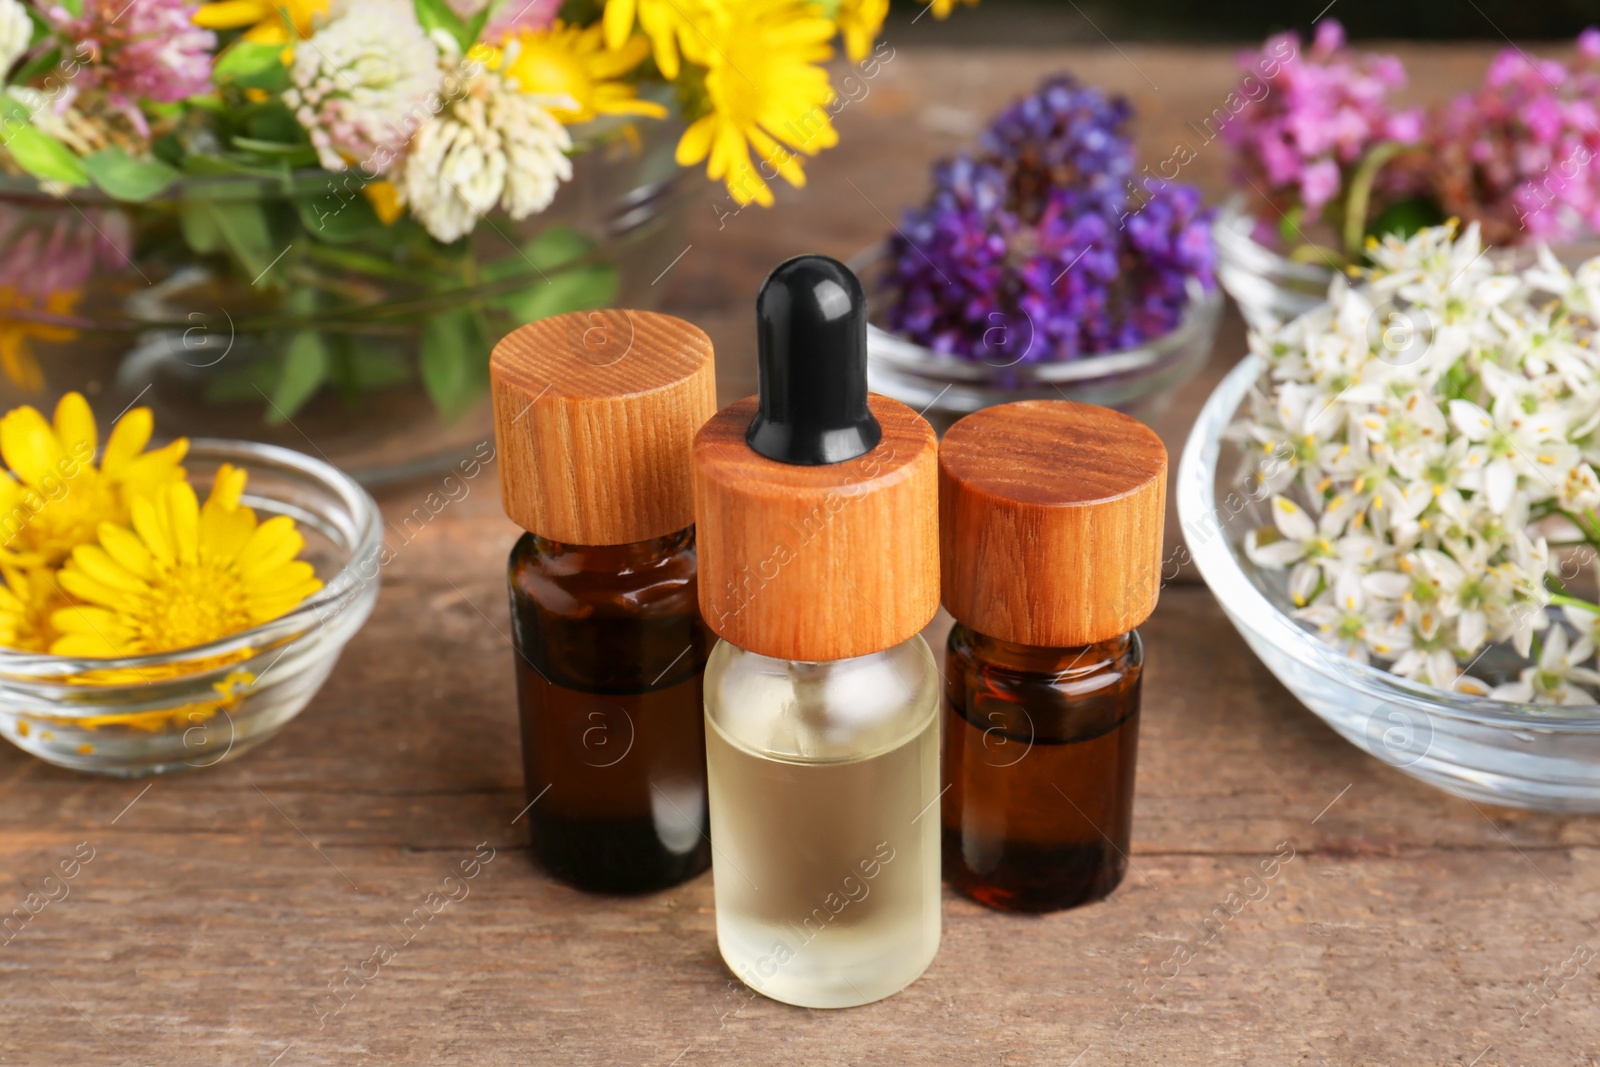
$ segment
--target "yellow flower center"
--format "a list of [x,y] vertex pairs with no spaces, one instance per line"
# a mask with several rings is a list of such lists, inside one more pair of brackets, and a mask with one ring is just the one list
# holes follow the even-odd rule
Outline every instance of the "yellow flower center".
[[127,614],[141,652],[167,651],[200,645],[250,628],[253,624],[247,605],[247,592],[234,566],[203,560],[190,563],[179,562],[164,570],[160,578],[141,598],[144,602],[138,611]]
[[71,477],[50,483],[48,496],[36,489],[23,495],[21,506],[31,512],[24,517],[16,513],[0,517],[0,531],[11,536],[6,539],[6,546],[37,553],[43,561],[52,564],[60,563],[75,545],[94,541],[99,523],[103,521],[123,521],[123,509],[115,486],[93,469],[85,466]]

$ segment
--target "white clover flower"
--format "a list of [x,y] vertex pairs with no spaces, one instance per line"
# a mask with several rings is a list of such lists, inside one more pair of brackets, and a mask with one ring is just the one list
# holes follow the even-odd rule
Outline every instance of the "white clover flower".
[[[1600,551],[1600,356],[1594,348],[1600,321],[1600,257],[1570,270],[1546,249],[1521,271],[1484,250],[1475,226],[1459,234],[1447,226],[1381,242],[1370,251],[1374,267],[1354,285],[1335,278],[1326,304],[1290,323],[1249,338],[1266,368],[1230,438],[1249,445],[1253,463],[1244,476],[1270,493],[1271,525],[1248,533],[1243,552],[1258,568],[1282,572],[1294,616],[1347,655],[1428,685],[1507,700],[1541,703],[1594,703],[1600,672],[1592,663],[1600,636],[1600,606],[1588,605],[1555,579],[1572,580],[1570,544]],[[1498,666],[1490,683],[1464,673],[1490,645],[1504,645],[1526,658],[1539,657],[1513,680]]]
[[335,171],[360,163],[371,173],[378,173],[431,113],[442,79],[439,48],[418,23],[413,5],[407,0],[351,0],[335,8],[332,17],[307,40],[297,45],[290,75],[294,84],[282,97],[309,134],[322,166]]
[[571,179],[570,134],[550,113],[551,108],[574,106],[568,98],[524,94],[495,72],[479,68],[463,84],[461,92],[417,132],[403,162],[400,189],[405,202],[434,238],[449,243],[472,232],[478,220],[499,206],[515,221],[547,208],[562,181]]
[[0,84],[4,84],[6,75],[11,68],[29,47],[34,27],[20,0],[0,0]]

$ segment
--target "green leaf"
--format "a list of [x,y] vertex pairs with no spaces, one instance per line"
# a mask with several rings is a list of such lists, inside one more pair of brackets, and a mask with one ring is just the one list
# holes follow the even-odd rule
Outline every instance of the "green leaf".
[[431,399],[444,417],[450,419],[462,414],[481,392],[487,375],[488,347],[475,312],[467,308],[457,308],[429,318],[423,328],[420,345],[420,362],[423,382]]
[[400,354],[389,349],[357,343],[348,354],[346,360],[346,371],[351,386],[360,391],[379,389],[395,385],[410,379],[412,374],[408,361]]
[[266,415],[268,424],[279,424],[291,418],[320,388],[328,375],[329,355],[327,346],[321,334],[315,331],[301,331],[294,334],[285,349],[281,373],[272,396],[273,403]]
[[236,136],[231,139],[231,143],[236,149],[272,159],[286,162],[293,166],[314,166],[318,160],[315,150],[308,145],[287,143]]
[[210,202],[185,199],[179,206],[179,222],[185,241],[194,252],[201,254],[209,254],[220,250],[223,246],[222,235],[216,223],[213,206]]
[[472,47],[473,41],[460,17],[452,10],[444,0],[414,0],[414,6],[418,20],[424,30],[430,33],[437,29],[443,29],[453,37],[464,51]]
[[243,135],[249,139],[295,146],[310,149],[310,142],[305,132],[291,110],[278,99],[252,105],[243,112]]
[[618,272],[610,265],[597,264],[584,267],[561,270],[548,274],[548,279],[494,300],[494,305],[507,311],[518,326],[564,312],[604,308],[613,304],[619,288]]
[[208,205],[217,229],[227,248],[256,285],[287,249],[274,247],[266,216],[261,204],[253,201],[234,202]]
[[111,146],[84,157],[82,163],[89,176],[100,189],[118,200],[138,202],[150,199],[160,193],[179,177],[179,173],[174,167],[157,159],[135,159],[127,155],[120,147]]
[[31,125],[31,113],[20,101],[0,92],[4,105],[0,105],[0,142],[19,166],[39,180],[79,186],[88,184],[88,175],[80,158],[61,142]]
[[1391,204],[1380,213],[1368,227],[1369,235],[1380,238],[1393,234],[1407,239],[1422,229],[1443,223],[1444,213],[1435,201],[1427,197],[1413,197]]
[[294,204],[303,224],[312,236],[331,243],[340,244],[351,242],[383,228],[383,224],[361,190],[359,179],[337,184],[339,176],[333,176],[325,193],[316,196],[296,198]]
[[276,93],[287,89],[290,83],[289,72],[281,60],[285,45],[240,40],[223,52],[219,57],[213,70],[217,84],[229,84]]

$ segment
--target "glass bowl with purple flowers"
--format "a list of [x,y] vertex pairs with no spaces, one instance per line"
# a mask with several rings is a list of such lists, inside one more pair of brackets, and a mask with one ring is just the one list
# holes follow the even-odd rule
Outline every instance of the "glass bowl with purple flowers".
[[1177,386],[1195,373],[1209,356],[1222,300],[1214,280],[1211,217],[1193,186],[1136,177],[1135,150],[1126,128],[1133,111],[1127,101],[1064,75],[1051,78],[996,117],[971,152],[934,165],[932,192],[924,205],[907,210],[894,234],[856,259],[873,308],[869,340],[870,388],[921,409],[936,426],[986,406],[1020,399],[1062,398],[1110,406],[1145,418],[1154,415]]

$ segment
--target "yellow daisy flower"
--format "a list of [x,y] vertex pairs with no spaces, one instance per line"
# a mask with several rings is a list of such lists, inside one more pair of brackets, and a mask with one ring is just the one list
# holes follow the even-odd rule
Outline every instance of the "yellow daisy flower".
[[34,653],[47,653],[57,633],[50,621],[52,612],[65,604],[66,600],[47,571],[32,571],[0,566],[0,642],[0,647]]
[[852,62],[860,62],[870,54],[877,39],[889,9],[889,0],[842,0],[835,16],[840,34],[845,44],[846,53]]
[[[194,25],[213,30],[228,30],[249,27],[240,39],[257,43],[288,44],[297,39],[302,40],[310,37],[315,18],[328,12],[331,0],[283,0],[277,3],[270,0],[211,0],[200,5],[192,17]],[[292,24],[295,36],[291,37],[289,28]]]
[[709,157],[708,174],[713,180],[724,180],[733,199],[742,206],[753,201],[768,207],[774,201],[770,189],[749,159],[753,147],[768,174],[779,174],[797,188],[806,182],[795,152],[811,155],[838,142],[827,108],[835,96],[825,69],[817,65],[830,59],[834,24],[806,0],[745,0],[739,3],[718,4],[704,25],[710,58],[705,83],[710,112],[689,125],[677,147],[677,163],[690,167]]
[[607,47],[617,52],[628,46],[636,20],[639,27],[650,40],[657,66],[667,80],[677,79],[680,69],[680,54],[692,62],[704,64],[707,47],[699,26],[708,18],[707,8],[724,0],[606,0],[602,24]]
[[931,9],[935,18],[941,20],[946,18],[952,13],[958,2],[963,3],[968,6],[976,6],[979,0],[931,0]]
[[155,451],[144,452],[153,430],[153,418],[148,407],[128,411],[113,427],[97,468],[94,462],[99,434],[89,405],[82,395],[73,391],[60,398],[51,424],[32,406],[18,407],[0,418],[0,455],[11,474],[0,473],[0,544],[13,564],[54,565],[65,559],[74,548],[93,541],[101,521],[126,522],[130,498],[185,477],[180,463],[187,451],[187,439],[179,439]]
[[558,20],[545,30],[519,32],[489,59],[491,69],[499,70],[525,94],[568,98],[576,104],[576,110],[551,106],[550,114],[567,125],[589,121],[600,115],[640,115],[664,119],[668,110],[658,103],[637,99],[635,87],[619,79],[639,65],[649,55],[650,47],[644,37],[629,37],[618,50],[607,50],[600,24],[585,28],[566,26]]
[[131,507],[131,528],[103,522],[99,529],[99,543],[79,546],[60,573],[61,585],[83,605],[57,610],[50,619],[62,635],[50,646],[53,654],[103,658],[144,655],[193,647],[226,637],[282,616],[322,587],[310,563],[295,558],[305,544],[291,517],[278,516],[258,524],[253,510],[240,504],[247,473],[224,464],[203,507],[186,481],[166,485],[150,497],[135,497]]

